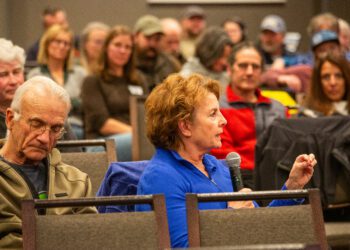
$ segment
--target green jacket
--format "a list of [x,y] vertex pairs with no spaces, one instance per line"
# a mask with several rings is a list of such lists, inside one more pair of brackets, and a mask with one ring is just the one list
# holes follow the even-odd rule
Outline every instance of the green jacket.
[[[21,210],[21,200],[28,199],[38,198],[38,194],[26,181],[19,172],[3,161],[0,160],[0,249],[5,248],[22,248],[22,233]],[[48,176],[48,199],[58,199],[87,197],[91,196],[91,183],[88,175],[74,167],[61,162],[61,157],[60,153],[57,149],[53,149],[51,153],[47,158],[49,163]],[[84,213],[96,213],[95,207],[87,207],[75,208],[63,207],[61,208],[53,208],[47,209],[46,214],[61,214]]]

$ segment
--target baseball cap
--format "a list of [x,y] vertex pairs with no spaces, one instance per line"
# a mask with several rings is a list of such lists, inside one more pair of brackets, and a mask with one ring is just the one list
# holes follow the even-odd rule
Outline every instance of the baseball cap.
[[183,18],[200,17],[204,18],[206,17],[204,9],[201,8],[201,7],[194,5],[190,6],[189,6],[183,11],[182,16]]
[[134,33],[141,32],[146,36],[150,36],[157,33],[163,33],[163,31],[160,20],[156,16],[151,15],[147,15],[140,17],[137,21],[134,27]]
[[339,43],[338,34],[332,31],[328,30],[322,30],[316,33],[312,36],[311,45],[313,49],[322,44],[326,42],[334,41],[338,43]]
[[276,15],[267,15],[262,21],[260,27],[261,30],[268,30],[272,31],[276,33],[285,33],[286,31],[286,26],[285,22],[280,16]]

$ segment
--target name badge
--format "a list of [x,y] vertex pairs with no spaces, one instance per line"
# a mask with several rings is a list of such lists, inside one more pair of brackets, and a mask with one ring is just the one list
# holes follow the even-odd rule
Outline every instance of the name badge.
[[142,87],[133,85],[128,85],[128,89],[130,93],[130,94],[135,95],[143,95],[143,91]]

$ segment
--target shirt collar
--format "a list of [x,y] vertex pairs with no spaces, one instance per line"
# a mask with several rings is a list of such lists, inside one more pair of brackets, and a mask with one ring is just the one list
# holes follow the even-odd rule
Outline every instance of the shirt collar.
[[[226,93],[227,101],[230,103],[246,103],[246,101],[241,97],[234,92],[230,85],[229,84],[226,88]],[[271,102],[271,100],[270,99],[266,97],[261,94],[261,90],[260,89],[256,89],[255,92],[256,97],[257,95],[257,103],[265,103],[270,104]]]
[[[40,66],[40,71],[45,74],[47,74],[51,77],[50,78],[54,79],[53,78],[49,69],[47,65],[45,64],[44,64]],[[64,83],[66,83],[68,79],[69,73],[69,72],[66,67],[64,70]]]
[[[209,174],[211,174],[216,171],[216,166],[210,159],[208,154],[204,154],[203,159],[203,163],[205,167]],[[182,163],[183,163],[184,166],[189,167],[195,167],[194,165],[185,159],[180,156],[177,151],[173,150],[169,150],[170,154],[178,161]]]

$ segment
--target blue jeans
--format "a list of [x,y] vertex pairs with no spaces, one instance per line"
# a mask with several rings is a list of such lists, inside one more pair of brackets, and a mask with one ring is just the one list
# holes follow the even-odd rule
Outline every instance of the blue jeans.
[[[130,133],[122,133],[120,134],[116,134],[109,136],[105,137],[101,137],[101,138],[106,139],[114,139],[116,146],[117,161],[132,161],[132,134]],[[88,153],[89,152],[99,152],[104,151],[104,148],[101,146],[97,147],[91,147],[87,148]]]
[[70,124],[72,130],[76,137],[81,140],[84,139],[84,131],[83,127],[75,124]]

